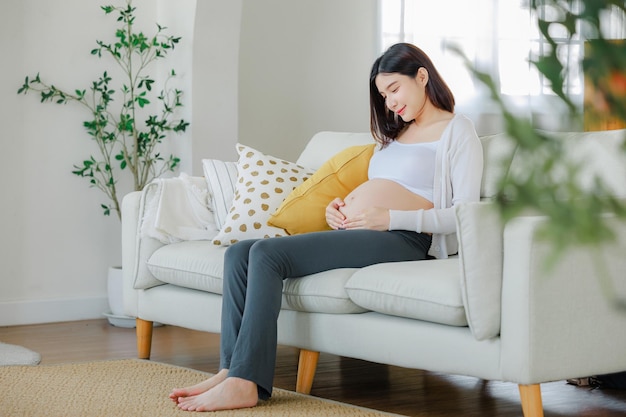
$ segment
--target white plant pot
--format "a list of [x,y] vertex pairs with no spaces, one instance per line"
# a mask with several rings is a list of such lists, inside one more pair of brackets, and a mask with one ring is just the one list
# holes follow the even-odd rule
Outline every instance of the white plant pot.
[[[123,291],[123,272],[121,267],[110,267],[108,271],[107,282],[108,299],[110,311],[103,314],[107,317],[110,324],[117,327],[130,328],[136,328],[136,321],[134,317],[127,316],[124,314]],[[162,324],[154,321],[153,325],[156,327],[162,326]]]
[[134,328],[136,324],[135,318],[124,315],[123,292],[123,273],[121,267],[110,267],[108,271],[107,282],[108,299],[110,312],[104,313],[110,324],[117,327],[130,328]]

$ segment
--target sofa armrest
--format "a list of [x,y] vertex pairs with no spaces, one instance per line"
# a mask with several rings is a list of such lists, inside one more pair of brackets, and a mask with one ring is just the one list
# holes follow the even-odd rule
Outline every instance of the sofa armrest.
[[124,196],[122,203],[122,261],[124,314],[134,317],[137,317],[137,293],[133,286],[135,271],[138,229],[139,209],[141,192],[132,192]]
[[[625,297],[626,281],[623,276],[626,269],[626,223],[615,218],[608,219],[617,237],[615,241],[593,247],[569,248],[551,269],[547,269],[546,260],[553,254],[550,245],[537,237],[537,230],[547,218],[527,216],[514,219],[505,226],[503,237],[503,269],[501,334],[502,352],[501,361],[504,379],[523,384],[530,384],[626,370],[626,331],[626,309],[615,304],[615,297]],[[605,291],[605,280],[615,285],[611,291]]]
[[[150,185],[142,191],[132,192],[126,195],[122,202],[122,257],[124,305],[125,314],[135,317],[137,316],[137,288],[146,288],[162,284],[147,269],[146,262],[155,250],[165,245],[155,239],[142,236],[141,227],[145,206],[146,194],[150,193]],[[137,286],[138,282],[153,284]]]
[[462,296],[468,323],[474,337],[478,340],[485,340],[495,337],[500,333],[501,320],[502,252],[503,225],[495,203],[488,202],[462,203],[456,206],[457,237],[459,244],[460,283]]

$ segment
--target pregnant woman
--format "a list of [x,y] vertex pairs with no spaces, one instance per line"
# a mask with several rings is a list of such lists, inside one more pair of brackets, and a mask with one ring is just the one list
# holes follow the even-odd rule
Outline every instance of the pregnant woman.
[[215,376],[192,387],[174,389],[169,397],[184,411],[209,411],[252,407],[271,396],[277,344],[277,320],[280,309],[283,280],[289,277],[299,277],[337,268],[359,268],[378,263],[422,260],[428,258],[445,258],[457,252],[454,206],[460,203],[478,201],[483,165],[481,145],[472,123],[465,117],[454,113],[454,97],[427,55],[412,44],[401,43],[391,47],[373,63],[370,79],[371,132],[380,146],[370,160],[367,181],[343,198],[336,198],[326,207],[326,221],[333,230],[277,238],[241,241],[229,247],[225,253],[220,370]]

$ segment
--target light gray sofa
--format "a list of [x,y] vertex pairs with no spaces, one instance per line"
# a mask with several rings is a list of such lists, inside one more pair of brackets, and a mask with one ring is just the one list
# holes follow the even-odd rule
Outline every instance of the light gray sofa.
[[[456,209],[460,255],[443,260],[380,264],[358,270],[345,268],[285,282],[284,301],[278,323],[278,343],[301,348],[296,391],[310,393],[319,352],[430,371],[472,376],[488,380],[509,381],[519,385],[524,416],[543,416],[540,387],[543,382],[626,370],[626,312],[610,303],[601,285],[606,277],[620,290],[625,290],[626,250],[626,225],[611,219],[618,239],[603,246],[596,254],[584,249],[570,249],[551,271],[545,269],[544,260],[550,251],[548,245],[536,237],[536,231],[545,219],[539,216],[520,216],[502,226],[491,202],[502,155],[511,154],[511,145],[504,134],[481,138],[485,157],[485,170],[481,192],[484,202],[463,205]],[[125,313],[136,318],[139,358],[150,357],[152,322],[220,333],[222,257],[225,249],[208,241],[185,241],[166,245],[141,233],[149,191],[130,193],[123,201],[123,257]],[[617,147],[625,131],[560,134],[573,145],[567,157],[583,158],[588,176],[597,171],[607,178],[616,195],[626,196],[626,162]],[[315,169],[336,152],[351,145],[371,143],[370,134],[320,132],[312,138],[296,162]],[[592,260],[597,256],[607,275],[602,275]]]

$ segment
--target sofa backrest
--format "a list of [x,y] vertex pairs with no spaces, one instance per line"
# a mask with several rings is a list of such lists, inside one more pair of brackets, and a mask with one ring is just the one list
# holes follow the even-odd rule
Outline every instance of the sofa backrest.
[[[503,133],[481,137],[485,162],[481,190],[482,203],[464,205],[457,208],[458,237],[460,244],[461,288],[469,325],[476,339],[483,340],[497,336],[500,331],[501,299],[503,260],[503,226],[493,205],[484,203],[494,199],[497,192],[497,182],[503,170],[508,168],[516,172],[524,172],[524,161],[515,154],[515,142],[507,135]],[[565,141],[563,158],[580,163],[579,179],[586,188],[594,187],[594,175],[600,176],[614,196],[626,198],[626,150],[620,148],[626,134],[625,130],[594,132],[552,133],[556,138]],[[330,157],[346,147],[374,142],[370,133],[354,133],[320,132],[312,138],[298,160],[299,165],[316,169]],[[503,161],[511,162],[510,166],[503,166]]]
[[[581,181],[588,187],[593,187],[593,175],[598,174],[607,184],[612,192],[617,196],[626,197],[626,152],[620,150],[620,146],[626,134],[626,129],[620,130],[593,132],[577,132],[551,133],[557,138],[566,142],[566,158],[581,162]],[[373,143],[374,139],[370,133],[356,133],[323,131],[316,134],[312,137],[299,157],[296,163],[308,168],[317,169],[327,160],[335,154],[344,149],[351,146]],[[497,192],[497,182],[504,168],[502,162],[508,160],[514,152],[515,144],[506,133],[481,137],[485,162],[481,190],[481,199],[490,200],[494,198]],[[511,169],[516,170],[524,170],[523,163],[519,158],[513,158]]]
[[[620,148],[626,137],[626,129],[590,132],[544,132],[550,136],[563,142],[563,159],[579,164],[578,175],[579,184],[587,190],[595,188],[594,176],[598,176],[607,186],[612,195],[626,198],[626,149]],[[514,173],[524,173],[525,169],[524,159],[519,157],[519,153],[515,153],[515,143],[505,132],[499,134],[481,137],[485,161],[481,191],[481,199],[490,200],[495,197],[497,190],[497,182],[504,169],[509,169]]]
[[322,131],[314,135],[307,144],[305,148],[297,160],[296,163],[307,168],[317,169],[335,154],[348,147],[367,144],[374,143],[374,139],[370,133],[358,133],[338,132]]

